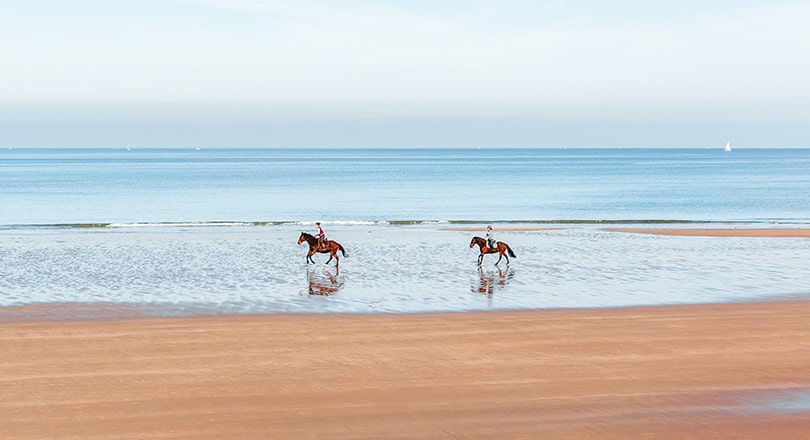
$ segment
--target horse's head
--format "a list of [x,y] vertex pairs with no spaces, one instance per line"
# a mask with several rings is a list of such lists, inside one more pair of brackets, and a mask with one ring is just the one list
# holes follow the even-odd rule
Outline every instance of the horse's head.
[[304,232],[302,232],[298,240],[297,244],[299,244],[299,245],[306,240],[306,237]]
[[482,245],[483,239],[477,236],[472,238],[469,247],[471,248],[475,246],[477,243],[480,247]]

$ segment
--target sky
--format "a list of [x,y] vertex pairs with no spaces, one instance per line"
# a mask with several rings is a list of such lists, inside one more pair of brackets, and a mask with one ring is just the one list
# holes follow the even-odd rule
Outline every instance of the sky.
[[810,147],[810,1],[788,0],[567,0],[379,0],[0,0],[0,147],[165,146],[227,147],[508,146],[571,147],[719,147],[727,141],[738,147]]

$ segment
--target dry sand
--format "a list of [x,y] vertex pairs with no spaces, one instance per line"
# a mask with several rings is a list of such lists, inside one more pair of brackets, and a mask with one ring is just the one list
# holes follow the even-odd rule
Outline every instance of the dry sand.
[[0,439],[132,439],[397,438],[481,439],[630,438],[807,438],[810,428],[810,301],[614,309],[407,315],[278,315],[207,318],[0,322]]

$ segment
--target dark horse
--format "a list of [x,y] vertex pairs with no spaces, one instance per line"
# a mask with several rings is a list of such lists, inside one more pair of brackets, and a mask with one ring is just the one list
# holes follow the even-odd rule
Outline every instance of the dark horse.
[[471,248],[477,244],[480,249],[480,254],[478,258],[478,264],[480,267],[484,255],[490,253],[499,253],[499,258],[495,264],[496,265],[500,262],[503,257],[508,253],[506,256],[507,266],[509,263],[509,256],[515,258],[516,256],[510,247],[506,243],[498,241],[495,248],[490,248],[487,244],[486,239],[477,236],[472,238],[469,247]]
[[339,257],[336,255],[338,250],[342,252],[344,257],[346,256],[345,250],[340,244],[333,240],[326,241],[325,246],[321,247],[318,244],[318,238],[305,232],[302,232],[298,240],[299,245],[305,241],[309,244],[309,249],[306,257],[307,265],[311,262],[315,264],[311,257],[316,253],[329,253],[330,257],[325,264],[329,264],[334,257],[336,264],[336,268],[339,264]]

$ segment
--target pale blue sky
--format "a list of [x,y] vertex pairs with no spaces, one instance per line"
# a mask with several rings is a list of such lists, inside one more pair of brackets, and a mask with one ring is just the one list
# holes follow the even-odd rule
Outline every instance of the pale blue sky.
[[139,0],[0,0],[0,146],[469,146],[717,146],[730,139],[737,146],[810,146],[810,1],[702,0],[663,1],[641,0],[499,1]]

